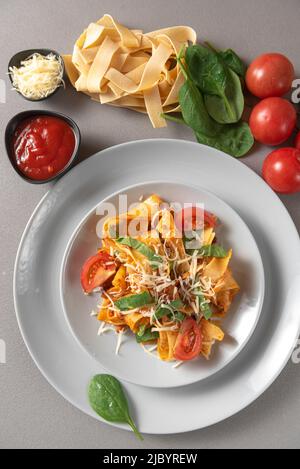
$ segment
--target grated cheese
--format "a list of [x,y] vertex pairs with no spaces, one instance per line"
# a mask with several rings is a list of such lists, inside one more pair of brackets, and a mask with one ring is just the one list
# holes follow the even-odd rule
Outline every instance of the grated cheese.
[[36,53],[21,62],[21,66],[19,68],[11,66],[9,72],[11,76],[13,84],[13,88],[20,92],[25,97],[32,100],[38,100],[46,97],[53,93],[58,87],[64,85],[63,78],[63,66],[61,58],[52,53],[46,56],[44,56],[38,53]]
[[119,352],[121,345],[123,337],[123,335],[124,335],[126,331],[124,330],[120,330],[122,331],[117,332],[118,337],[117,342],[115,353],[117,356],[119,353]]

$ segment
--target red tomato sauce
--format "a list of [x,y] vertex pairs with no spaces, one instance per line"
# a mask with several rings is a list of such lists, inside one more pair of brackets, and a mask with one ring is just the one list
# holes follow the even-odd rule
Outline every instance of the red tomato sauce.
[[28,178],[36,180],[46,180],[56,175],[66,166],[73,154],[76,142],[74,133],[69,124],[62,119],[50,116],[36,116],[32,118],[26,119],[19,124],[14,133],[12,140],[12,144],[14,153],[18,167]]

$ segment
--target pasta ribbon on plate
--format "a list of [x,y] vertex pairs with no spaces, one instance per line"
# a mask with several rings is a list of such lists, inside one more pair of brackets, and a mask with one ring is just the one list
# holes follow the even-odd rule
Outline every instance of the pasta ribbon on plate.
[[[206,223],[201,230],[192,230],[193,239],[201,242],[200,249],[191,249],[187,247],[188,236],[182,237],[174,209],[156,194],[152,194],[126,212],[107,219],[103,226],[102,246],[98,253],[105,253],[106,263],[101,263],[101,255],[97,260],[94,270],[89,268],[88,273],[89,277],[96,271],[98,278],[105,278],[102,272],[114,266],[113,274],[108,281],[97,285],[101,290],[102,303],[98,315],[99,320],[114,326],[116,332],[130,330],[136,337],[137,344],[157,348],[157,357],[164,361],[180,360],[187,361],[202,356],[209,360],[214,343],[223,341],[225,332],[214,322],[226,315],[235,296],[240,290],[229,266],[232,255],[232,249],[225,249],[216,242],[215,224]],[[90,31],[92,35],[86,43],[91,50],[98,45],[104,33],[100,28],[91,27]],[[120,235],[121,224],[124,223],[126,229],[130,228],[130,223],[144,221],[146,226],[134,235],[127,233]],[[110,32],[110,38],[118,34],[126,37],[126,30],[116,25],[115,33]],[[134,35],[125,38],[126,48],[134,42]],[[84,44],[86,40],[86,35],[79,40],[79,44]],[[144,55],[138,55],[139,60]]]

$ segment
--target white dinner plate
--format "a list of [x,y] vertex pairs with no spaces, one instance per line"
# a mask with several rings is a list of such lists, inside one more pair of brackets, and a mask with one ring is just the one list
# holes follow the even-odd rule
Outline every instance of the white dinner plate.
[[[71,328],[75,336],[86,351],[99,361],[109,373],[133,383],[153,387],[173,387],[185,385],[207,378],[232,361],[247,343],[257,323],[263,302],[264,288],[264,276],[262,262],[256,243],[249,229],[235,211],[213,194],[195,187],[166,181],[160,181],[140,184],[125,188],[107,198],[85,216],[71,238],[62,263],[61,288],[62,305]],[[99,337],[97,333],[100,323],[95,317],[89,317],[91,311],[99,309],[100,295],[96,293],[88,296],[83,294],[80,279],[80,271],[85,260],[96,253],[101,243],[96,230],[105,217],[105,208],[109,202],[118,211],[120,197],[126,196],[128,205],[137,203],[142,195],[146,197],[154,193],[159,195],[166,202],[176,204],[198,204],[218,217],[216,232],[218,243],[229,249],[233,248],[233,255],[230,266],[241,289],[234,301],[227,316],[220,324],[226,334],[224,342],[215,344],[209,361],[201,357],[178,367],[171,362],[164,362],[156,358],[155,352],[147,354],[137,343],[132,332],[124,335],[119,353],[115,355],[117,336],[113,331],[107,332]]]
[[102,200],[124,187],[142,182],[165,180],[203,188],[212,192],[232,207],[248,225],[255,239],[262,257],[266,280],[264,301],[260,318],[253,334],[246,346],[232,362],[209,378],[184,387],[159,389],[123,383],[128,395],[133,416],[140,430],[145,433],[177,433],[205,427],[231,416],[252,402],[273,382],[289,359],[300,331],[300,253],[299,236],[285,207],[264,181],[239,161],[214,149],[194,143],[178,140],[156,139],[122,144],[103,151],[86,160],[62,178],[42,200],[29,221],[22,238],[16,259],[14,279],[14,291],[15,307],[20,328],[25,342],[38,367],[53,386],[67,399],[86,413],[97,418],[89,406],[86,392],[88,380],[95,374],[105,372],[99,362],[83,350],[69,328],[60,300],[60,275],[62,260],[72,235],[84,216]]

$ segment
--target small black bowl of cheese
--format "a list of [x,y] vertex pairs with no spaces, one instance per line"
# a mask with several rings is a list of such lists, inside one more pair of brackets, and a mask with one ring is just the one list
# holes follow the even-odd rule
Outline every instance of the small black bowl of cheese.
[[32,101],[42,101],[54,95],[64,84],[63,78],[64,74],[64,63],[60,54],[53,50],[49,49],[30,49],[21,51],[14,55],[10,60],[8,66],[8,72],[13,88],[27,100]]

